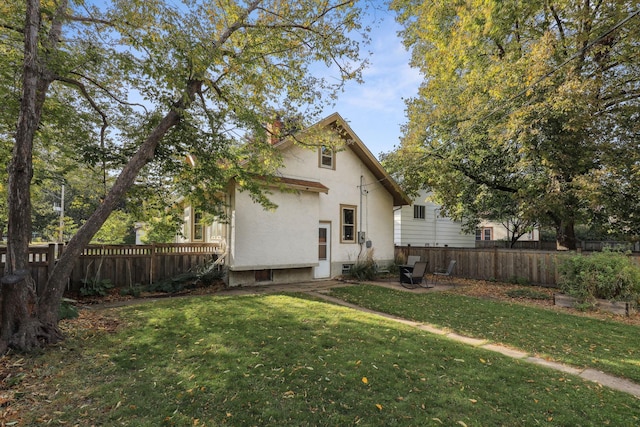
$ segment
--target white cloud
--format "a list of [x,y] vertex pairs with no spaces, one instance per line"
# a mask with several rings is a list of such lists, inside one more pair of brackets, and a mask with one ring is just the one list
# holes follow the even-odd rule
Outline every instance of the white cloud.
[[349,83],[338,99],[335,109],[342,115],[374,154],[389,151],[399,142],[400,127],[405,121],[405,99],[415,96],[422,79],[420,73],[409,66],[410,54],[405,50],[397,33],[400,27],[395,22],[391,13],[387,13],[383,22],[372,33],[370,65],[363,73],[364,84]]

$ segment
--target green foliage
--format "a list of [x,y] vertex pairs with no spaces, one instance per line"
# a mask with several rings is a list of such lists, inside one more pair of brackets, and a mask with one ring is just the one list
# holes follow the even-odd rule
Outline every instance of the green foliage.
[[507,282],[510,283],[518,285],[529,285],[531,284],[529,280],[526,277],[514,276],[510,278],[509,278]]
[[513,289],[506,292],[506,296],[507,295],[512,298],[521,298],[539,300],[549,300],[553,298],[546,293],[527,288],[523,289],[521,288],[519,289]]
[[78,317],[79,315],[78,309],[69,301],[62,299],[59,309],[59,320],[68,319],[73,319]]
[[[407,102],[408,123],[405,127],[401,147],[390,159],[407,190],[430,188],[448,216],[473,222],[488,216],[492,219],[517,218],[525,221],[525,229],[533,224],[550,225],[556,229],[558,242],[574,248],[573,227],[576,223],[599,224],[606,229],[640,234],[639,205],[640,179],[636,171],[640,156],[635,143],[639,129],[640,98],[635,83],[639,78],[638,57],[632,53],[640,38],[637,18],[625,21],[636,8],[621,0],[606,0],[595,6],[585,6],[579,2],[561,2],[550,7],[547,1],[496,1],[423,2],[416,0],[394,0],[391,7],[398,12],[405,44],[412,52],[412,62],[425,76],[419,95]],[[615,33],[607,32],[620,24]]]
[[79,290],[80,296],[106,296],[109,290],[115,287],[109,279],[91,278],[93,279],[86,279],[82,280],[82,285]]
[[165,214],[160,214],[157,216],[152,216],[145,221],[143,227],[143,233],[141,239],[144,244],[158,243],[167,243],[175,241],[176,235],[179,234],[183,224],[183,220],[179,215],[172,213],[167,213]]
[[221,281],[224,276],[224,271],[218,268],[220,267],[215,264],[215,260],[211,261],[195,268],[192,270],[161,281],[155,282],[145,287],[146,291],[155,292],[174,293],[179,292],[185,289],[189,289],[202,286],[210,286]]
[[567,256],[558,264],[559,282],[561,291],[571,296],[578,298],[579,303],[591,305],[598,299],[605,299],[615,301],[637,301],[640,297],[640,268],[633,264],[629,257],[623,253],[606,250],[602,252],[594,253],[588,256],[582,255]]
[[372,280],[376,278],[378,269],[375,261],[373,258],[373,250],[369,250],[366,255],[358,260],[351,268],[348,275],[352,278],[358,280]]
[[124,244],[126,239],[133,233],[133,221],[130,215],[120,210],[117,210],[112,213],[92,239],[92,244]]
[[132,284],[127,287],[124,287],[120,289],[120,295],[124,296],[129,295],[136,297],[136,298],[140,296],[142,292],[146,289],[142,284],[136,283],[137,284]]
[[[228,182],[233,179],[263,205],[271,206],[263,179],[273,175],[280,164],[277,150],[268,142],[267,125],[277,113],[314,122],[349,80],[361,81],[365,63],[360,48],[369,43],[368,28],[361,23],[366,9],[377,6],[368,3],[330,0],[250,2],[232,0],[223,2],[150,0],[143,2],[111,1],[92,3],[65,1],[55,7],[29,0],[34,15],[25,23],[25,1],[9,0],[2,5],[0,76],[0,160],[9,160],[12,146],[25,147],[25,152],[16,150],[28,164],[9,170],[30,172],[33,158],[33,180],[0,179],[20,185],[11,194],[29,194],[30,187],[40,190],[31,227],[24,226],[13,228],[21,243],[31,240],[30,231],[43,232],[53,219],[50,200],[65,181],[74,195],[66,206],[75,224],[87,225],[71,244],[85,245],[112,210],[132,211],[131,206],[146,200],[127,190],[149,186],[175,199],[190,196],[195,204],[221,207]],[[176,222],[162,220],[149,237],[155,241],[166,241],[167,226]],[[96,237],[101,242],[120,240],[122,233],[109,223],[103,234]],[[15,131],[18,116],[38,120],[29,127],[37,133]],[[32,216],[29,203],[12,209],[28,221]],[[74,258],[79,251],[65,251],[63,258]],[[49,282],[66,280],[63,274],[53,275]],[[319,67],[331,72],[331,77],[321,77]],[[26,82],[20,81],[26,70],[33,75]],[[318,141],[311,137],[300,142],[310,145]],[[63,286],[53,286],[54,293],[62,293]],[[26,92],[39,96],[22,96],[23,85]],[[25,54],[25,46],[36,50]],[[198,159],[192,165],[186,158]],[[31,59],[39,66],[29,66]],[[0,202],[0,215],[5,208]]]

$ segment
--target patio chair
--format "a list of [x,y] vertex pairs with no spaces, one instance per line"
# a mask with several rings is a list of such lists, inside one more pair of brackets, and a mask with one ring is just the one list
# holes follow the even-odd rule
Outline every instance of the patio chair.
[[436,271],[433,273],[434,277],[434,285],[436,285],[438,281],[439,278],[447,277],[450,278],[452,274],[456,264],[456,260],[451,260],[447,269],[443,271]]
[[[408,271],[404,272],[405,279],[401,281],[401,285],[409,289],[414,289],[419,286],[422,286],[428,263],[419,261],[415,263],[412,271]],[[426,281],[424,287],[431,287],[426,284]]]
[[421,260],[421,256],[408,256],[406,265],[410,266],[414,266],[416,262],[422,261]]

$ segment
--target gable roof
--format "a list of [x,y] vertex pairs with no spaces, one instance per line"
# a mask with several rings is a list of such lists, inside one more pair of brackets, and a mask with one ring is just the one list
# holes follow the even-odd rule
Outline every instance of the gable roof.
[[[338,132],[340,136],[345,142],[345,146],[353,151],[353,152],[371,172],[384,188],[392,195],[394,206],[410,205],[412,201],[386,171],[374,156],[341,116],[335,112],[310,127],[312,128],[320,127],[318,128],[332,127]],[[274,144],[275,148],[284,149],[293,144],[293,139],[289,138],[285,139]]]

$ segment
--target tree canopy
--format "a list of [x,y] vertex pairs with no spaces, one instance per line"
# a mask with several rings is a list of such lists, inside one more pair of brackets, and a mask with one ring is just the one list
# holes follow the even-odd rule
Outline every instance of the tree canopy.
[[639,170],[640,66],[637,48],[640,38],[640,3],[616,0],[586,1],[441,1],[394,0],[391,7],[397,11],[405,45],[412,51],[412,65],[419,68],[425,76],[418,95],[407,103],[408,120],[400,149],[388,157],[391,164],[396,164],[407,188],[430,187],[447,214],[473,222],[501,212],[513,212],[526,221],[555,226],[559,247],[575,248],[576,243],[573,228],[576,223],[591,223],[634,234],[640,233],[638,186]]
[[[270,121],[278,114],[293,115],[314,121],[326,103],[333,99],[348,79],[360,80],[365,61],[360,57],[360,46],[368,41],[367,28],[360,24],[364,6],[351,1],[329,0],[247,0],[209,1],[115,0],[98,5],[80,0],[9,0],[0,7],[0,36],[2,52],[0,94],[6,107],[1,114],[1,142],[14,141],[8,169],[8,256],[2,284],[2,322],[0,332],[0,353],[11,347],[25,351],[62,338],[57,325],[57,307],[75,259],[133,187],[139,189],[138,176],[172,182],[175,190],[207,195],[197,199],[215,206],[215,194],[231,177],[237,180],[259,201],[268,203],[254,177],[268,175],[279,161],[267,139]],[[62,162],[40,163],[38,153],[52,153],[89,167],[102,177],[103,190],[89,217],[71,239],[45,286],[34,288],[28,274],[28,243],[30,239],[32,206],[29,188],[43,168],[61,169]],[[198,157],[198,166],[185,173],[187,153]],[[257,136],[254,143],[244,143],[247,135]],[[322,68],[330,71],[323,77],[316,72]],[[57,170],[62,178],[68,170]]]

